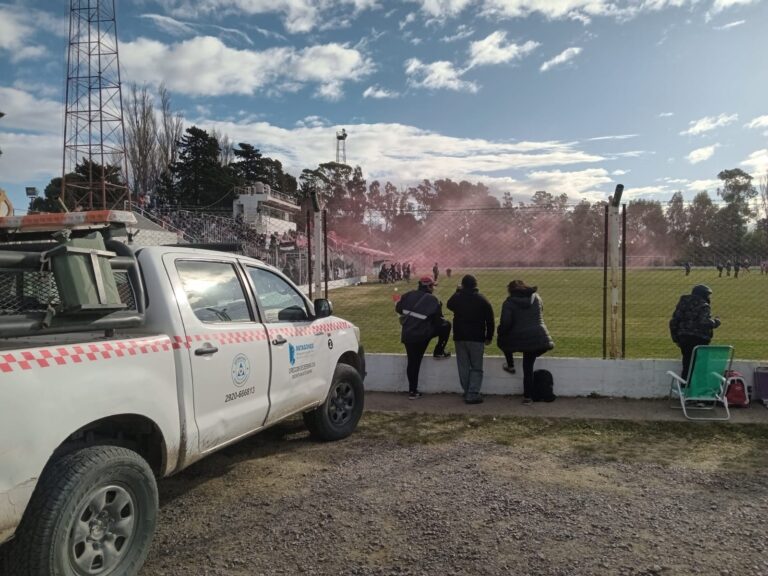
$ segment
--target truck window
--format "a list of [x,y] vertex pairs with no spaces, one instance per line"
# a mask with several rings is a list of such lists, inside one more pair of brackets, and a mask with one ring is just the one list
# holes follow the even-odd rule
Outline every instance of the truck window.
[[197,318],[205,323],[247,322],[252,320],[242,285],[232,264],[220,262],[185,260],[176,261],[176,267],[189,303]]
[[283,279],[277,275],[269,271],[257,268],[248,267],[248,272],[254,285],[257,297],[263,309],[264,322],[269,323],[300,321],[307,321],[309,317],[305,301],[301,294]]

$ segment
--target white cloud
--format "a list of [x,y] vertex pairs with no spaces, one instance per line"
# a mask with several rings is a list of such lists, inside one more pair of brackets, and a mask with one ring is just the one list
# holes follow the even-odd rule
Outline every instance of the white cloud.
[[714,154],[716,149],[720,145],[716,144],[714,145],[708,146],[696,149],[690,152],[686,157],[688,161],[692,164],[697,164],[707,160],[711,158]]
[[625,199],[632,199],[647,198],[653,196],[657,196],[661,195],[666,196],[670,195],[670,191],[668,187],[664,185],[657,185],[655,186],[652,185],[648,186],[632,187],[627,189]]
[[62,137],[55,134],[23,134],[7,132],[0,132],[0,148],[3,152],[0,162],[2,166],[2,178],[4,182],[23,185],[32,181],[49,179],[54,176],[61,174],[62,148]]
[[615,140],[622,140],[634,138],[638,136],[638,134],[626,134],[622,135],[612,135],[589,138],[588,141],[594,141]]
[[450,17],[454,17],[461,13],[465,8],[471,4],[473,0],[417,0],[421,5],[422,11],[432,18],[440,20]]
[[457,27],[456,32],[452,35],[443,36],[440,40],[443,42],[448,43],[458,41],[470,37],[474,34],[474,29],[464,24],[462,24]]
[[723,30],[727,30],[744,25],[746,22],[746,20],[740,20],[732,22],[719,26],[715,26],[714,29],[717,30],[721,31]]
[[664,118],[671,117],[675,116],[673,112],[663,112],[658,115],[659,118]]
[[611,174],[611,175],[616,176],[620,176],[628,174],[631,171],[629,170],[614,170]]
[[195,32],[195,27],[189,24],[167,16],[155,14],[142,14],[140,18],[152,21],[158,28],[171,35],[178,36],[182,36],[193,35]]
[[471,43],[469,49],[470,59],[468,67],[500,64],[509,62],[513,60],[522,58],[531,52],[540,45],[538,42],[528,41],[523,44],[519,45],[515,43],[506,43],[507,32],[503,31],[496,31],[485,38],[481,40]]
[[179,43],[167,45],[157,41],[140,38],[132,42],[123,43],[121,47],[121,61],[126,77],[136,81],[158,84],[164,81],[171,91],[200,96],[214,96],[228,94],[253,94],[261,90],[297,90],[308,84],[316,85],[319,96],[334,100],[341,96],[344,83],[361,79],[373,70],[373,63],[358,50],[339,44],[314,45],[300,50],[289,48],[273,48],[262,51],[233,49],[225,45],[220,39],[208,36],[200,36]]
[[535,171],[528,174],[531,183],[535,185],[537,189],[543,189],[554,195],[565,193],[571,198],[587,197],[593,200],[606,199],[606,192],[601,187],[614,181],[606,170],[601,168],[592,168],[583,170],[570,172],[561,170]]
[[753,119],[744,126],[745,128],[754,129],[764,128],[768,128],[768,115],[763,115]]
[[[38,98],[28,92],[15,88],[0,86],[0,103],[2,103],[2,110],[6,115],[2,122],[2,128],[7,129],[13,129],[25,131],[48,132],[59,132],[63,124],[63,106],[61,102]],[[4,164],[3,171],[7,166],[7,159],[3,157]]]
[[325,127],[330,125],[330,122],[326,118],[319,116],[315,115],[311,115],[306,117],[301,120],[297,121],[295,125],[299,128],[320,128]]
[[406,15],[406,16],[403,20],[399,22],[399,29],[402,30],[407,26],[416,20],[416,13],[410,13]]
[[714,0],[714,1],[710,10],[708,13],[708,16],[714,15],[724,11],[732,7],[742,5],[748,5],[759,2],[761,0]]
[[[540,170],[546,173],[549,169],[587,163],[594,164],[603,161],[603,157],[578,150],[574,144],[555,141],[537,142],[509,142],[462,138],[437,133],[402,124],[381,124],[343,125],[349,135],[348,146],[348,159],[350,163],[362,165],[368,179],[390,180],[395,183],[412,183],[427,178],[447,177],[492,183],[501,182],[509,183],[511,172],[517,170]],[[304,125],[286,129],[263,122],[218,122],[202,118],[194,120],[196,124],[206,129],[214,128],[229,135],[233,141],[257,142],[264,153],[279,159],[288,170],[297,174],[304,168],[311,167],[328,160],[333,135],[341,126],[317,125],[305,119]],[[593,177],[588,187],[595,185],[594,172]],[[376,158],[376,163],[370,163],[369,158]]]
[[578,47],[569,47],[559,54],[542,64],[540,68],[541,72],[545,72],[556,66],[564,64],[578,56],[582,52],[582,48]]
[[405,61],[405,70],[409,83],[413,86],[431,89],[443,89],[476,93],[479,88],[476,83],[461,79],[462,71],[458,70],[453,63],[446,61],[439,61],[427,64],[423,63],[418,59],[414,58]]
[[686,130],[679,133],[682,135],[699,135],[728,125],[738,120],[738,114],[734,114],[728,115],[723,113],[718,116],[706,117],[693,121],[689,122],[689,128]]
[[747,167],[750,173],[754,175],[761,175],[768,174],[768,148],[764,149],[758,150],[750,154],[748,158],[740,164]]
[[687,188],[690,191],[695,192],[699,192],[713,190],[717,189],[721,182],[717,179],[702,179],[700,180],[696,180],[688,183]]
[[373,86],[369,86],[363,93],[364,98],[382,99],[395,98],[399,96],[397,92],[386,90],[375,85]]

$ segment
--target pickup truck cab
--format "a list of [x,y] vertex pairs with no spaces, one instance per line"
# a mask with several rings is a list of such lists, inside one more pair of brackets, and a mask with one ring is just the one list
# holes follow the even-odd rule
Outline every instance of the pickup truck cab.
[[[309,301],[282,273],[260,261],[232,254],[178,247],[147,247],[132,253],[139,274],[118,286],[126,308],[143,306],[143,325],[114,330],[14,336],[0,339],[0,544],[0,573],[27,576],[136,575],[144,562],[154,530],[158,505],[156,479],[176,473],[212,452],[299,413],[314,436],[324,440],[339,440],[354,432],[363,410],[365,363],[357,327],[333,315],[328,300]],[[14,281],[0,280],[0,308],[0,335],[3,321],[2,310],[12,300],[30,302],[29,290],[20,287],[26,273],[17,271]],[[14,274],[11,257],[0,261],[0,270]],[[109,241],[107,248],[117,250],[115,240]]]

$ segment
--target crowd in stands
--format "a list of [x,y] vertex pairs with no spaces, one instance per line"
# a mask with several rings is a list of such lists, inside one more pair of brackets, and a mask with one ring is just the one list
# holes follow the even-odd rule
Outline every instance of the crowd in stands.
[[[156,223],[177,234],[180,242],[213,244],[221,243],[242,245],[244,253],[279,268],[295,282],[301,284],[307,280],[306,261],[298,257],[298,253],[307,247],[307,240],[305,235],[292,230],[279,233],[275,231],[269,234],[259,232],[240,218],[235,218],[204,212],[198,212],[187,210],[161,202],[143,202],[138,205],[145,215]],[[344,250],[343,245],[334,239],[333,246],[329,248],[329,279],[336,280],[364,274],[364,266]]]

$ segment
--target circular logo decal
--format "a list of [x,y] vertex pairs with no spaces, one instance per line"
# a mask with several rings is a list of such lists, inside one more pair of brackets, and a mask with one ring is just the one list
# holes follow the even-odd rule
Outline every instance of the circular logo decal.
[[246,383],[250,374],[250,363],[247,357],[243,354],[238,354],[234,359],[232,365],[232,379],[235,386],[240,387]]

